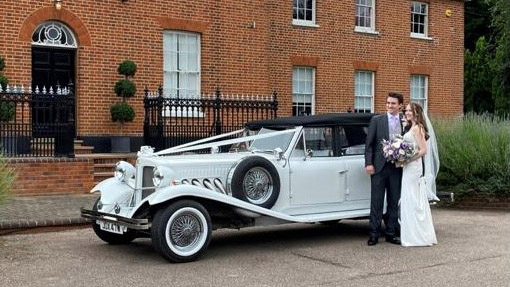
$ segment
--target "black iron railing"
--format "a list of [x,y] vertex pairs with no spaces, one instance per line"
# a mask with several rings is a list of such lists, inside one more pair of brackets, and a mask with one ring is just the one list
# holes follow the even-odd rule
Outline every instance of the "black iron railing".
[[37,87],[33,90],[25,91],[24,87],[8,87],[0,92],[0,152],[7,157],[44,157],[63,156],[74,157],[74,137],[75,131],[74,108],[74,92],[73,87],[71,83],[68,87],[62,88],[58,87],[42,88]]
[[163,96],[163,88],[159,88],[157,92],[151,93],[146,88],[144,100],[145,115],[144,122],[144,144],[149,145],[158,150],[183,144],[195,140],[241,129],[245,123],[253,120],[270,119],[277,117],[278,104],[276,91],[269,95],[224,95],[218,90],[213,94],[204,94],[200,97],[194,98],[172,98]]

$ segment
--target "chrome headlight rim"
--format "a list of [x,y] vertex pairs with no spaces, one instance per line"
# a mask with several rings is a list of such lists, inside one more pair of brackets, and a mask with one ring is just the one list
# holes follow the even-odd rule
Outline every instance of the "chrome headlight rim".
[[153,173],[153,178],[152,178],[154,186],[157,188],[164,187],[172,184],[173,183],[172,178],[174,177],[174,173],[171,169],[164,166],[159,166],[154,168]]
[[116,165],[114,172],[114,176],[117,180],[121,182],[125,182],[134,177],[135,173],[135,168],[129,163],[125,161],[119,161]]

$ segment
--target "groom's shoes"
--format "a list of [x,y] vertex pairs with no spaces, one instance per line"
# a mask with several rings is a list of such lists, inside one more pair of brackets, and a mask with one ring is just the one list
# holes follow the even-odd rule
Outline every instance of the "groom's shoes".
[[388,242],[392,244],[395,244],[399,245],[401,244],[401,240],[398,237],[394,236],[388,236],[390,237],[386,237],[386,242]]
[[377,244],[378,242],[378,238],[374,237],[370,237],[367,243],[368,246],[373,246]]

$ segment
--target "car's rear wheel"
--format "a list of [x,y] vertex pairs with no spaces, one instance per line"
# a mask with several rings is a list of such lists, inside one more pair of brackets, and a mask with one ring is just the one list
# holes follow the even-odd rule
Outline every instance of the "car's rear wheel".
[[[129,230],[128,230],[123,234],[117,234],[102,230],[97,222],[93,222],[92,227],[96,235],[102,240],[112,245],[125,244],[129,243],[135,239],[136,237],[133,231]],[[93,206],[93,210],[97,212],[97,205],[100,199],[97,199]]]
[[151,235],[154,248],[166,259],[171,262],[178,263],[194,261],[206,250],[211,240],[212,226],[210,215],[207,211],[200,203],[190,200],[182,200],[171,204],[168,206],[157,211],[154,217],[151,231]]
[[258,156],[245,158],[237,165],[233,174],[231,182],[231,189],[234,197],[261,207],[270,208],[274,205],[278,198],[280,189],[280,179],[277,171],[273,164],[266,159]]

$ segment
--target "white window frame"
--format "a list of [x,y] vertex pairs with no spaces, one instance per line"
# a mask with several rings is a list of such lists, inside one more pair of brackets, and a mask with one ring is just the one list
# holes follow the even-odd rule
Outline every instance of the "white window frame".
[[[428,75],[418,74],[412,74],[411,76],[410,89],[410,98],[411,102],[415,102],[420,104],[425,112],[428,110],[428,87],[429,77]],[[423,96],[417,95],[416,96],[415,91],[417,87],[420,91],[423,89]],[[415,82],[416,81],[412,80],[416,78],[420,79],[419,80],[419,84],[416,88]],[[423,85],[421,84],[423,81]]]
[[[294,10],[299,8],[294,6],[294,1],[297,1],[295,0],[293,0],[292,11],[293,15],[292,20],[292,24],[294,25],[301,26],[314,27],[318,27],[320,26],[316,24],[316,0],[309,0],[311,1],[312,1],[312,20],[307,20],[295,19],[294,16]],[[304,0],[306,5],[306,2],[308,0]],[[300,0],[296,0],[298,1],[300,1]]]
[[[366,5],[362,5],[358,2],[362,0],[355,0],[355,14],[356,12],[355,19],[355,31],[358,32],[375,34],[379,34],[380,33],[375,30],[376,16],[376,11],[375,13],[376,7],[376,0],[366,0],[371,2],[372,3],[368,6]],[[370,19],[371,19],[369,27],[362,26],[358,26],[356,22],[357,13],[358,9],[358,6],[369,7],[371,8]]]
[[[410,36],[413,38],[432,40],[432,38],[428,36],[429,15],[429,4],[424,2],[414,1],[412,1],[410,5],[410,12],[411,20],[410,18],[411,29]],[[424,33],[419,33],[413,32],[413,15],[416,14],[424,15],[424,24],[423,22],[424,28]],[[414,12],[412,11],[413,5],[417,5],[415,4],[421,5],[425,5],[426,9],[425,14],[419,13]]]
[[[365,107],[363,107],[364,112],[368,112],[373,113],[374,109],[375,89],[375,73],[374,71],[364,70],[357,70],[355,71],[354,82],[354,111],[357,112],[362,108],[356,106],[356,99],[365,99],[370,98],[371,102],[370,111],[366,111]],[[358,93],[358,88],[360,85],[359,81],[361,80],[358,76],[362,75],[363,74],[370,74],[371,78],[371,85],[370,94],[362,94]]]
[[[176,95],[167,89],[171,86],[172,79],[171,78],[171,73],[183,73],[196,74],[196,95],[191,95],[179,96],[182,99],[196,99],[201,97],[201,35],[197,33],[168,30],[163,32],[163,97],[176,98],[181,93],[179,92],[188,90],[187,87],[179,87],[179,80],[176,81]],[[176,53],[177,58],[181,52],[180,50],[175,51],[169,50],[165,50],[165,36],[174,35],[178,36],[182,35],[189,36],[195,36],[197,45],[196,48],[196,70],[183,71],[180,66],[177,66],[175,70],[171,70],[171,65],[168,61],[172,59],[169,53]],[[200,110],[195,110],[190,113],[172,109],[172,110],[167,109],[163,112],[164,116],[187,117],[203,117],[203,112]],[[177,50],[179,47],[177,44]],[[184,53],[190,53],[185,51]]]
[[[294,110],[297,104],[298,108],[301,103],[311,104],[311,109],[310,114],[313,115],[315,114],[315,77],[316,69],[315,67],[303,66],[295,66],[293,67],[292,78],[292,113],[294,113]],[[305,71],[307,70],[311,70],[312,74],[311,85],[311,93],[306,93],[306,91],[303,91],[299,90],[299,84],[297,88],[294,84],[299,81],[294,80],[299,75],[296,75],[296,71],[303,71],[301,70]],[[311,101],[310,103],[302,101],[303,102],[295,101],[295,97],[297,97],[300,95],[310,95],[311,97]]]

